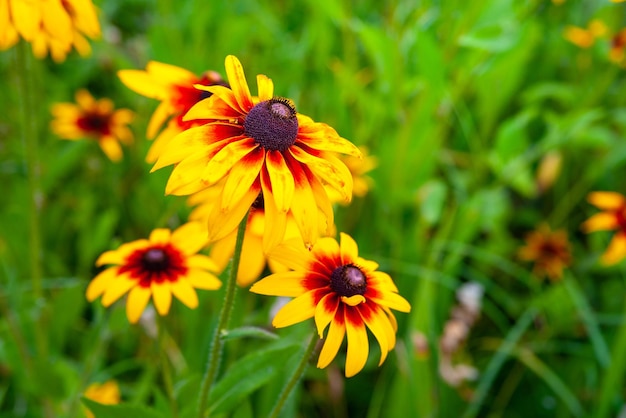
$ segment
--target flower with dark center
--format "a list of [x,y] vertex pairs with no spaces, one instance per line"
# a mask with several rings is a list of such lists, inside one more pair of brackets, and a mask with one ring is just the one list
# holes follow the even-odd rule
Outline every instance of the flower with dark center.
[[352,198],[352,176],[346,165],[337,158],[337,154],[360,156],[359,150],[328,125],[316,122],[297,112],[293,101],[275,96],[273,82],[264,75],[257,75],[258,96],[251,95],[241,63],[235,56],[227,56],[225,65],[230,88],[216,85],[196,87],[214,94],[207,99],[199,102],[183,117],[187,121],[205,121],[203,125],[190,128],[176,136],[165,149],[152,170],[175,164],[166,187],[166,194],[188,195],[209,187],[219,187],[215,214],[208,221],[209,239],[213,241],[224,237],[234,230],[261,192],[268,221],[264,235],[264,248],[266,252],[281,242],[285,233],[287,213],[294,217],[306,246],[311,246],[320,235],[320,224],[329,234],[333,227],[333,208],[326,190],[333,189],[345,203]]
[[173,295],[187,306],[193,309],[198,306],[198,299],[195,289],[215,290],[220,287],[221,283],[214,273],[218,268],[211,258],[196,253],[207,244],[206,231],[198,222],[190,222],[172,232],[167,229],[156,229],[150,235],[149,239],[138,240],[122,245],[119,249],[103,253],[95,263],[99,266],[108,264],[113,265],[96,276],[88,286],[86,294],[88,300],[92,301],[102,295],[102,305],[109,306],[128,292],[126,308],[128,318],[131,323],[137,322],[151,297],[159,315],[166,315],[169,311]]
[[620,193],[605,191],[591,192],[587,198],[590,203],[600,209],[601,211],[590,218],[582,224],[582,229],[587,233],[599,231],[615,231],[606,251],[602,254],[601,263],[605,265],[613,265],[623,260],[626,256],[626,197]]
[[542,224],[538,229],[527,234],[526,239],[526,245],[520,248],[518,255],[522,260],[535,262],[533,272],[536,276],[541,277],[546,276],[554,281],[561,279],[563,273],[563,269],[571,263],[571,253],[566,231],[562,230],[552,231],[547,224]]
[[86,138],[96,140],[105,154],[113,161],[119,161],[122,157],[122,149],[120,143],[128,144],[132,143],[133,137],[131,130],[127,126],[134,118],[134,113],[126,109],[115,109],[112,101],[105,98],[96,101],[86,90],[79,90],[76,94],[76,103],[55,103],[52,108],[52,113],[55,118],[51,123],[51,130],[62,139],[71,140],[77,140]]
[[358,247],[352,238],[342,232],[340,244],[333,238],[320,238],[309,252],[301,246],[283,245],[276,248],[270,255],[272,259],[294,270],[271,275],[254,284],[250,290],[255,293],[278,296],[293,297],[276,315],[272,323],[275,327],[282,328],[313,317],[320,338],[324,338],[324,331],[328,329],[317,364],[318,368],[324,368],[334,359],[347,335],[346,377],[353,376],[363,368],[368,358],[369,348],[367,329],[374,335],[381,348],[381,357],[379,365],[383,363],[388,353],[395,345],[396,321],[391,309],[406,312],[410,311],[410,304],[400,295],[390,276],[377,270],[378,264],[358,256]]
[[197,103],[210,97],[213,93],[193,87],[197,85],[207,86],[216,85],[228,87],[228,83],[216,72],[209,71],[199,76],[183,68],[150,60],[145,70],[118,70],[118,76],[125,85],[132,90],[144,96],[155,99],[161,102],[152,116],[148,125],[147,134],[148,139],[154,139],[146,157],[147,162],[154,163],[170,140],[179,133],[191,127],[206,123],[208,121],[184,121],[183,117],[191,107]]

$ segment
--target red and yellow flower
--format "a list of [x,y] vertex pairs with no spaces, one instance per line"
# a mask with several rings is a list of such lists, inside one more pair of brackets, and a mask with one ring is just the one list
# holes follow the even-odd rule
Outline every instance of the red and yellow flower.
[[598,231],[616,231],[607,249],[603,254],[601,258],[601,263],[605,265],[610,265],[618,263],[626,257],[626,198],[621,193],[602,191],[590,193],[587,198],[591,204],[602,210],[602,212],[595,214],[582,224],[582,229],[588,233]]
[[353,182],[349,169],[333,154],[338,153],[360,156],[358,148],[338,134],[333,128],[296,112],[292,100],[274,96],[273,82],[264,75],[257,75],[258,97],[251,95],[241,63],[235,56],[227,56],[225,65],[230,88],[222,86],[195,86],[212,94],[209,99],[200,101],[185,115],[184,120],[213,120],[208,123],[188,129],[172,139],[155,164],[153,170],[175,164],[166,187],[166,194],[185,195],[192,194],[208,187],[219,187],[219,203],[209,218],[208,229],[211,241],[223,238],[234,230],[257,199],[262,199],[265,212],[264,248],[268,250],[281,242],[285,234],[287,215],[293,216],[306,245],[311,246],[319,236],[319,224],[324,222],[329,231],[333,226],[333,209],[325,187],[331,187],[339,193],[344,201],[351,201]]
[[623,65],[626,65],[626,57],[625,53],[626,49],[626,27],[612,36],[611,41],[609,54],[609,58],[612,62]]
[[73,47],[83,56],[90,54],[91,48],[85,37],[95,39],[99,37],[101,32],[96,10],[91,0],[38,0],[34,1],[22,0],[0,0],[0,50],[7,49],[16,44],[20,37],[31,43],[34,55],[38,58],[44,58],[49,52],[54,61],[63,62]]
[[546,276],[550,279],[554,281],[561,279],[563,274],[563,269],[571,263],[571,256],[567,233],[565,230],[552,231],[550,227],[546,224],[541,224],[538,229],[529,233],[525,238],[526,244],[518,250],[518,255],[522,260],[534,262],[533,273],[538,277]]
[[339,245],[334,238],[320,238],[310,252],[299,245],[282,245],[277,247],[271,256],[277,261],[293,269],[289,272],[273,274],[254,284],[250,290],[259,294],[290,297],[295,297],[277,313],[272,322],[275,327],[281,328],[314,318],[319,336],[323,339],[324,331],[328,330],[317,364],[317,368],[324,368],[335,358],[344,339],[347,335],[346,377],[351,377],[363,369],[369,354],[367,328],[371,331],[381,347],[380,365],[384,362],[389,351],[395,347],[397,323],[391,309],[406,312],[410,311],[410,304],[400,295],[390,276],[377,270],[379,264],[359,257],[357,243],[349,236],[342,233]]
[[[120,403],[121,396],[118,384],[114,380],[110,380],[103,383],[93,383],[88,386],[84,394],[84,397],[101,404],[108,405],[115,405]],[[92,412],[85,408],[85,413],[88,418],[95,418],[95,416]]]
[[159,315],[166,315],[169,311],[173,295],[192,310],[198,306],[198,299],[195,289],[215,290],[221,286],[220,280],[212,273],[218,270],[216,264],[207,255],[197,254],[207,243],[205,228],[197,222],[189,222],[172,232],[168,229],[156,229],[150,234],[149,239],[142,239],[124,244],[117,249],[103,253],[96,262],[96,266],[113,265],[97,275],[87,287],[86,296],[90,302],[102,295],[102,303],[106,308],[127,293],[126,313],[130,323],[137,323],[151,297]]
[[[147,132],[148,139],[156,138],[147,155],[146,161],[153,164],[160,155],[168,141],[179,133],[193,126],[197,126],[208,121],[183,121],[183,117],[191,107],[201,100],[209,97],[212,93],[194,88],[196,84],[205,86],[218,85],[226,86],[226,83],[217,72],[209,71],[200,76],[180,67],[154,61],[147,63],[146,70],[119,70],[118,75],[123,83],[132,90],[146,97],[157,99],[161,102],[153,114],[148,125]],[[163,125],[167,122],[167,126],[163,130]]]
[[96,140],[105,154],[113,161],[119,161],[122,157],[122,149],[119,142],[127,144],[132,143],[133,137],[132,133],[127,125],[133,120],[134,116],[133,112],[127,109],[115,109],[112,100],[105,98],[96,101],[87,90],[81,89],[76,94],[76,103],[58,103],[53,105],[51,112],[55,118],[51,123],[51,130],[62,139],[75,140],[87,138]]

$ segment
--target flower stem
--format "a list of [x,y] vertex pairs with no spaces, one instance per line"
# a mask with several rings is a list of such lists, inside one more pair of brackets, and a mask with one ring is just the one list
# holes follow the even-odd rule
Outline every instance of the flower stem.
[[271,418],[277,418],[287,400],[301,378],[308,365],[309,360],[316,346],[316,344],[319,339],[318,335],[314,332],[308,344],[304,350],[300,363],[289,379],[285,386],[284,386],[278,399],[268,417]]
[[220,312],[217,326],[214,333],[207,363],[207,367],[203,378],[200,390],[198,408],[198,417],[203,418],[206,412],[210,389],[217,375],[222,354],[223,344],[222,336],[227,329],[234,303],[234,298],[236,290],[236,280],[240,262],[244,236],[248,218],[248,212],[241,221],[238,228],[234,252],[229,275],[227,279],[224,301]]
[[172,379],[171,369],[167,354],[168,347],[167,346],[167,332],[164,318],[157,314],[159,360],[161,367],[163,381],[168,399],[170,403],[171,413],[172,418],[178,418],[178,410],[174,393],[174,387]]

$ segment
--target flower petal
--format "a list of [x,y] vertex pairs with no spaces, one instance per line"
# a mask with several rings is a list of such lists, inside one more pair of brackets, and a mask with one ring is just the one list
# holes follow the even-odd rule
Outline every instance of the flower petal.
[[372,301],[382,306],[388,307],[395,310],[403,312],[410,312],[411,308],[409,302],[397,293],[389,292],[381,292],[383,297],[376,297],[368,298]]
[[259,176],[262,167],[265,159],[265,153],[261,147],[258,147],[251,152],[243,157],[239,162],[235,163],[230,172],[226,178],[221,196],[221,207],[225,210],[229,210],[235,202],[239,202],[246,192]]
[[242,111],[247,112],[254,106],[244,72],[243,68],[239,60],[234,55],[227,55],[225,62],[226,73],[231,88],[236,98],[240,108]]
[[201,180],[201,175],[208,163],[208,158],[205,152],[199,151],[191,156],[187,157],[176,166],[170,175],[167,183],[165,192],[166,194],[181,195],[192,194],[208,186],[209,185]]
[[139,283],[137,281],[130,278],[125,274],[122,274],[110,282],[102,297],[102,306],[108,307],[120,298],[132,288],[136,286]]
[[276,247],[269,253],[269,257],[274,261],[295,270],[308,270],[311,264],[314,260],[310,252],[304,248],[299,239],[290,239],[292,240],[285,241]]
[[594,215],[584,222],[581,227],[585,232],[590,233],[588,232],[603,231],[617,229],[619,226],[619,222],[615,213],[609,212],[601,212]]
[[272,325],[277,328],[281,328],[298,323],[313,317],[315,313],[316,304],[315,301],[318,290],[312,290],[297,297],[289,302],[277,313],[272,322]]
[[336,314],[334,320],[330,322],[330,327],[318,359],[317,366],[319,368],[324,368],[330,364],[335,357],[342,344],[346,331],[343,309],[339,309]]
[[199,303],[197,294],[196,292],[187,279],[181,277],[175,282],[170,283],[170,289],[174,296],[178,299],[184,304],[191,309],[197,308]]
[[178,249],[183,252],[183,255],[190,256],[196,253],[201,249],[208,244],[208,234],[206,226],[198,222],[189,222],[177,228],[172,234],[171,239],[172,244]]
[[194,288],[208,290],[215,290],[221,287],[222,283],[216,276],[203,270],[193,268],[188,271],[186,276],[190,283]]
[[390,349],[388,338],[388,329],[391,327],[387,318],[383,311],[376,306],[373,310],[368,303],[358,307],[358,311],[361,316],[361,318],[365,324],[370,330],[377,340],[381,349],[381,356],[379,366],[384,362]]
[[160,283],[153,281],[151,283],[151,290],[154,304],[158,313],[163,316],[167,314],[171,306],[172,298],[169,281],[166,280]]
[[[238,163],[247,155],[257,149],[259,145],[255,143],[254,139],[245,137],[243,139],[229,143],[220,149],[208,162],[202,173],[202,180],[209,185],[214,184],[222,178]],[[258,160],[253,161],[258,162]]]
[[265,224],[263,236],[263,251],[268,254],[272,249],[278,245],[284,240],[287,224],[287,212],[279,211],[276,205],[276,201],[273,194],[268,174],[266,169],[261,171],[261,182],[263,193]]
[[305,272],[290,271],[290,272],[272,274],[254,283],[250,289],[250,292],[266,295],[274,296],[297,297],[307,292],[307,288],[303,284],[303,280],[306,274]]
[[271,184],[277,209],[280,211],[286,212],[290,209],[294,194],[294,189],[295,185],[293,176],[286,163],[282,153],[279,151],[271,150],[266,153],[266,157],[265,161]]
[[238,202],[229,210],[222,210],[219,205],[214,205],[210,215],[207,220],[208,233],[210,243],[223,238],[234,231],[242,220],[260,193],[260,186],[258,182],[249,189],[239,202]]
[[244,262],[240,263],[237,275],[237,285],[244,287],[249,285],[260,277],[265,267],[266,262],[266,258],[262,248],[262,238],[250,233],[249,234],[247,229],[244,237],[241,257]]
[[148,303],[152,294],[150,289],[142,286],[137,286],[131,290],[128,296],[126,307],[126,311],[127,317],[130,323],[136,323],[140,320],[141,315]]
[[103,294],[110,284],[115,280],[118,273],[119,267],[112,267],[104,270],[95,277],[89,284],[86,290],[86,297],[89,302],[93,301]]
[[217,272],[221,270],[217,264],[212,258],[202,254],[194,254],[186,259],[186,263],[187,267],[192,268],[204,269],[210,271]]
[[152,231],[149,237],[150,244],[161,244],[161,245],[169,243],[171,239],[171,231],[166,228],[157,228]]
[[297,146],[292,146],[289,150],[290,154],[298,161],[302,164],[308,166],[310,170],[326,184],[330,187],[334,188],[342,197],[345,202],[350,202],[352,197],[353,182],[352,175],[349,170],[342,161],[328,153],[324,154],[323,158],[314,155]]
[[340,233],[340,250],[342,262],[343,265],[354,263],[358,257],[358,247],[354,239],[348,235],[344,233]]
[[265,101],[270,100],[273,96],[273,92],[274,88],[272,80],[265,75],[259,74],[257,77],[257,81],[258,93],[259,101]]
[[596,192],[592,192],[588,194],[587,199],[591,204],[601,209],[608,210],[617,210],[626,207],[626,199],[622,194],[615,192],[600,191]]
[[615,235],[609,244],[607,249],[601,258],[601,263],[604,265],[612,265],[617,263],[623,260],[626,256],[626,234],[621,232]]
[[323,334],[324,330],[333,319],[336,315],[339,304],[339,299],[335,293],[329,293],[323,297],[318,303],[315,309],[315,322],[319,336],[323,339]]
[[355,310],[347,308],[345,311],[345,319],[347,335],[347,350],[345,376],[352,377],[362,370],[366,363],[369,352],[369,344],[367,336],[366,328],[361,318]]

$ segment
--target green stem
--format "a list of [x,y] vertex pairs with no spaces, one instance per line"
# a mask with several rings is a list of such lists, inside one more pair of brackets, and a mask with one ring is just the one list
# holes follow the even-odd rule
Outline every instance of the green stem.
[[167,334],[166,327],[164,318],[158,315],[157,326],[158,324],[158,339],[159,359],[161,367],[162,376],[166,392],[170,405],[172,418],[178,418],[178,411],[176,401],[174,394],[174,388],[172,378],[171,369],[167,355],[167,342],[166,344]]
[[301,378],[308,365],[311,356],[319,339],[318,335],[314,332],[307,346],[303,351],[303,354],[300,362],[298,366],[291,376],[281,392],[281,393],[277,401],[269,415],[269,418],[277,418],[287,400]]
[[198,417],[203,418],[206,412],[210,389],[217,375],[222,354],[223,344],[222,336],[227,329],[234,303],[234,298],[236,290],[236,280],[240,262],[244,236],[248,218],[248,212],[239,224],[233,257],[231,265],[230,273],[227,280],[224,301],[219,316],[218,323],[213,336],[206,369],[202,382],[199,396],[198,411]]

